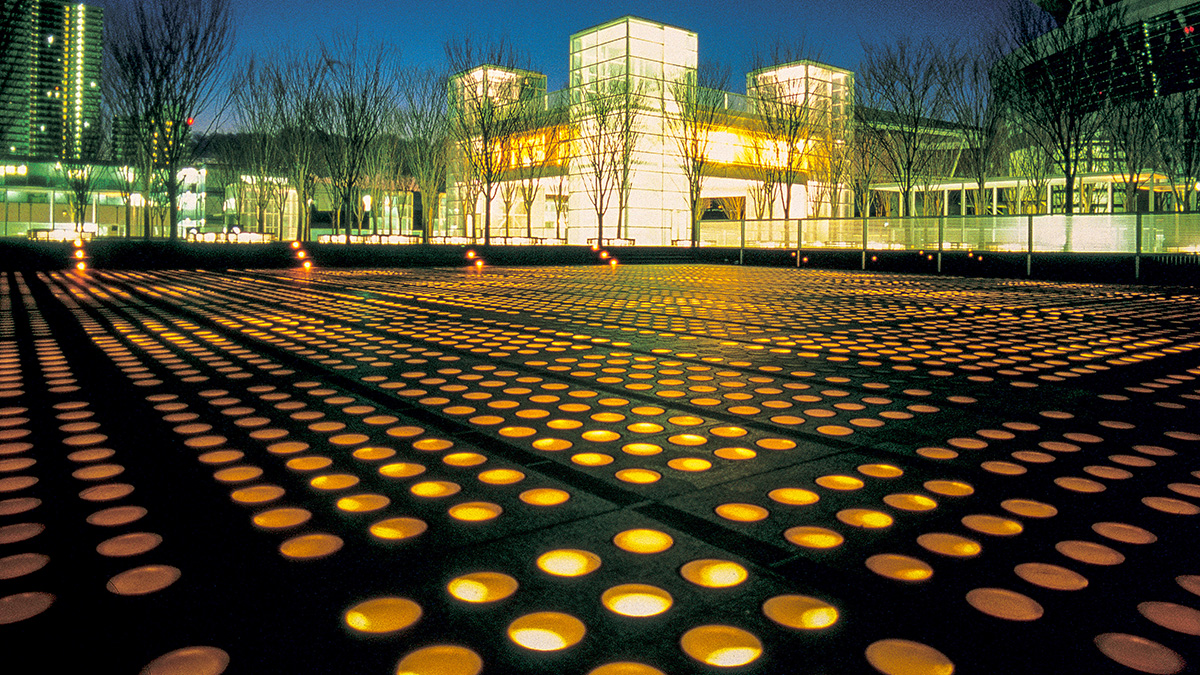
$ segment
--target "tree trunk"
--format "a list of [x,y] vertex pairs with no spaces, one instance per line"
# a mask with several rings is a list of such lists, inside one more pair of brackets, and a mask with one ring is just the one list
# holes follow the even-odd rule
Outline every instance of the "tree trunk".
[[[491,197],[485,194],[485,212],[484,235],[484,246],[490,245],[490,233]],[[490,192],[490,184],[489,186],[489,194]]]
[[178,188],[172,175],[168,175],[167,187],[169,240],[173,240],[177,239],[177,225],[178,219],[177,200],[176,202]]

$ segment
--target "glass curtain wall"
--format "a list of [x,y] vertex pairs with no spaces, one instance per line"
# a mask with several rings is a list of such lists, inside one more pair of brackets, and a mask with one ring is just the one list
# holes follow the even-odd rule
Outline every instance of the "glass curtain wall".
[[[671,84],[697,65],[697,35],[689,31],[628,16],[571,36],[570,92],[577,135],[570,171],[568,244],[585,244],[597,238],[599,227],[596,202],[603,190],[605,244],[665,245],[688,236],[689,221],[686,186],[667,117],[678,112],[671,95]],[[606,147],[614,158],[611,176],[599,175],[607,171],[587,150]],[[595,97],[617,97],[616,105],[592,105]],[[598,119],[598,114],[628,115],[628,121]],[[608,145],[600,136],[612,136]]]

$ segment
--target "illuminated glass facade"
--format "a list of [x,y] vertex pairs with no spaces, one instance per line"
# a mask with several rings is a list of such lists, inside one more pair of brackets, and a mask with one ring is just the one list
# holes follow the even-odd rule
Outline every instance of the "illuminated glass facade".
[[[495,155],[503,155],[509,169],[499,177],[509,190],[522,179],[522,165],[532,161],[550,162],[538,176],[538,193],[527,214],[505,204],[503,183],[492,203],[491,237],[507,243],[527,243],[512,236],[512,220],[537,223],[528,234],[539,243],[666,246],[690,243],[692,220],[680,120],[679,84],[697,76],[698,42],[697,33],[633,17],[623,17],[570,36],[569,88],[540,96],[544,110],[563,108],[568,140],[550,153],[522,153],[511,148],[530,143],[549,143],[547,129],[525,128],[514,134],[526,139],[505,144],[496,139]],[[761,190],[763,168],[782,162],[794,166],[790,218],[845,210],[836,197],[845,186],[817,190],[829,155],[842,145],[853,110],[853,72],[808,61],[772,66],[747,75],[747,94],[706,90],[702,100],[716,110],[706,121],[700,144],[705,160],[702,201],[746,214],[770,200],[772,212],[782,215],[783,192]],[[466,141],[459,140],[448,186],[452,208],[445,236],[479,238],[484,210],[478,175],[472,180],[462,159]],[[535,74],[483,66],[457,76],[450,89],[452,111],[460,116],[464,91],[512,98],[513,93],[489,80],[542,77]],[[798,110],[801,130],[784,139],[763,123],[757,98],[769,89],[779,106]],[[824,192],[826,206],[814,195]]]

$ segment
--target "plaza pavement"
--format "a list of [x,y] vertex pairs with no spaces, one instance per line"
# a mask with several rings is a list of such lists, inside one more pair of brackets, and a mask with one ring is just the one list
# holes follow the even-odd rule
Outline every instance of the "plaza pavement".
[[313,673],[472,675],[478,672],[631,675],[662,673],[1195,673],[1200,662],[1200,304],[1192,290],[716,266],[680,265],[454,269],[6,272],[0,278],[0,673]]

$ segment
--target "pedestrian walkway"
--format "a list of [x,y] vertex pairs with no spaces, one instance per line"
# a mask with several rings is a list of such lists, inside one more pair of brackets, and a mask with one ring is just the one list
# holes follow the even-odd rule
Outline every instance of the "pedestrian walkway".
[[647,675],[685,673],[1200,673],[1200,299],[1184,290],[713,266],[682,265],[480,269],[7,273],[0,277],[0,632],[5,672],[288,673]]

